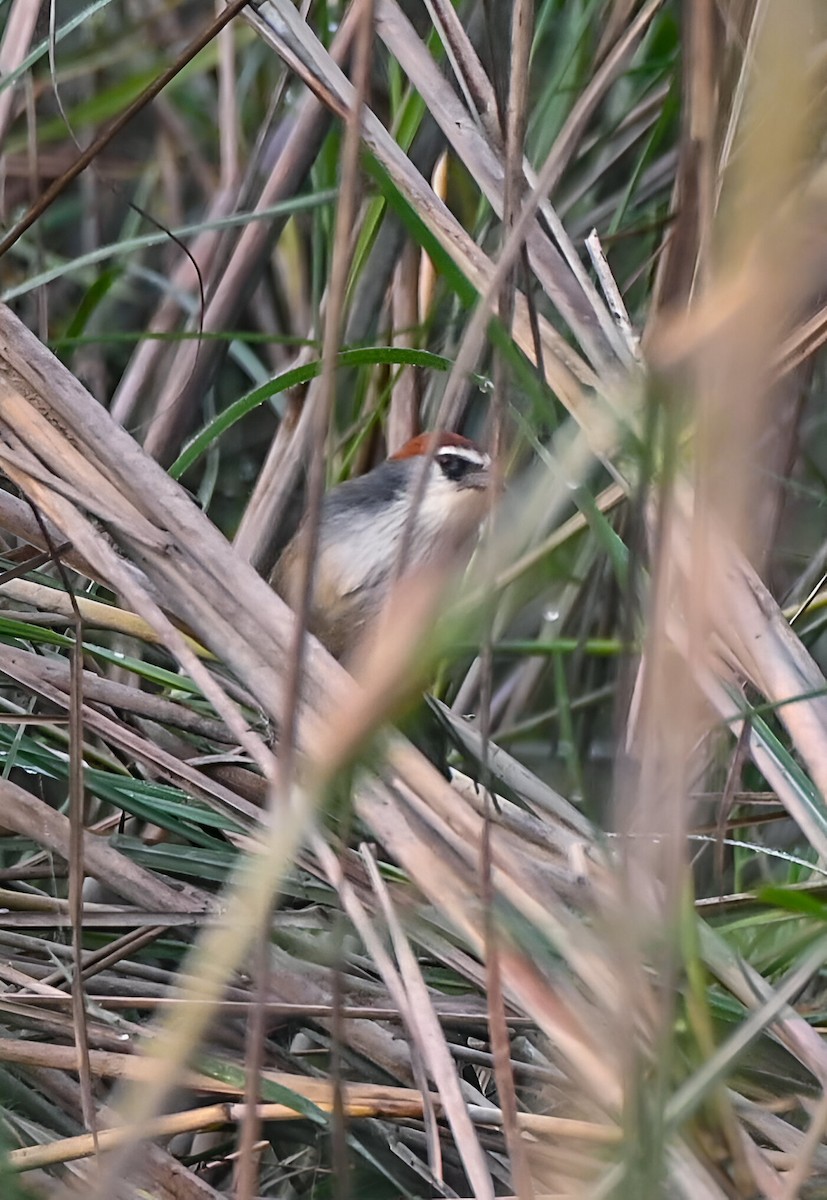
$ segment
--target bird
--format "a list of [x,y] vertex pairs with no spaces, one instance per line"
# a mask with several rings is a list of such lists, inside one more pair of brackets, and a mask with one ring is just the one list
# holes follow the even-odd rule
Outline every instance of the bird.
[[[492,483],[491,457],[467,437],[451,432],[421,433],[368,473],[340,484],[329,491],[322,502],[316,567],[307,628],[340,660],[350,654],[380,612],[394,582],[422,568],[460,565],[469,558],[488,507],[487,492]],[[305,525],[304,521],[281,555],[269,577],[269,583],[295,611],[299,605],[303,578],[302,565]]]

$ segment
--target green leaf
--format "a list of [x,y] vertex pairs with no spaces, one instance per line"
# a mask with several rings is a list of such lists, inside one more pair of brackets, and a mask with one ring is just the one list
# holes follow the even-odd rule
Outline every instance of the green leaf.
[[[241,397],[205,426],[187,445],[169,469],[172,478],[177,479],[213,445],[220,436],[250,412],[274,396],[319,376],[322,369],[322,360],[318,359],[288,371]],[[445,371],[452,365],[449,359],[426,351],[388,347],[372,347],[344,350],[337,355],[335,368],[384,364],[419,367]]]
[[67,339],[73,339],[83,334],[91,317],[116,282],[121,276],[122,272],[120,267],[111,267],[101,273],[91,286],[87,289],[83,297],[67,327],[66,334]]
[[775,908],[779,908],[795,914],[814,918],[821,922],[827,922],[827,904],[810,893],[802,890],[795,890],[777,886],[769,885],[758,890],[756,899],[761,903],[765,903]]

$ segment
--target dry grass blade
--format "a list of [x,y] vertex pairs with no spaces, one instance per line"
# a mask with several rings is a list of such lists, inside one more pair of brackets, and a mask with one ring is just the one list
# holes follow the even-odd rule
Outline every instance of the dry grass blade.
[[[789,79],[805,36],[803,12],[787,24],[774,8],[768,14],[756,53],[763,64],[761,79],[754,84],[736,180],[727,204],[740,212],[749,188],[752,225],[730,219],[727,241],[720,251],[717,275],[688,321],[690,358],[700,389],[698,485],[692,527],[678,532],[693,548],[682,561],[687,578],[706,581],[705,587],[698,586],[695,615],[688,611],[689,642],[684,644],[689,656],[700,662],[714,627],[725,648],[725,654],[779,710],[822,793],[826,795],[820,751],[824,736],[825,704],[817,695],[824,687],[823,676],[788,626],[773,599],[738,553],[754,558],[763,552],[761,522],[767,512],[766,483],[758,477],[755,458],[772,416],[767,403],[774,376],[773,348],[783,336],[790,317],[805,301],[812,286],[804,257],[812,254],[812,243],[803,244],[795,226],[799,179],[812,133],[801,118],[808,105],[812,80],[798,71],[795,101],[778,112],[771,80]],[[789,811],[805,825],[815,845],[825,852],[823,819],[815,807],[808,816],[795,801]],[[765,141],[769,136],[780,151],[767,158]],[[806,220],[807,198],[798,214]],[[657,335],[651,349],[658,362]]]
[[[17,68],[25,57],[32,39],[39,14],[40,5],[38,0],[13,0],[10,13],[7,17],[0,46],[0,78],[10,74]],[[7,86],[0,94],[0,145],[4,142],[12,115],[14,100],[14,89]]]
[[477,1196],[494,1198],[494,1191],[490,1173],[467,1112],[455,1066],[448,1051],[442,1031],[431,1007],[428,992],[410,946],[402,929],[375,863],[362,849],[362,856],[389,929],[400,972],[401,980],[407,994],[412,1027],[431,1075],[437,1085],[442,1104],[453,1130],[455,1139]]

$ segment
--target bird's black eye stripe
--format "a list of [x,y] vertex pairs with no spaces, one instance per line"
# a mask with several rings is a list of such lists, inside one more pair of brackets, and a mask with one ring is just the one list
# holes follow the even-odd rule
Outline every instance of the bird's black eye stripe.
[[443,450],[438,453],[436,461],[446,478],[452,481],[460,481],[469,474],[478,473],[485,465],[482,456],[472,456],[466,453],[453,453],[449,450]]

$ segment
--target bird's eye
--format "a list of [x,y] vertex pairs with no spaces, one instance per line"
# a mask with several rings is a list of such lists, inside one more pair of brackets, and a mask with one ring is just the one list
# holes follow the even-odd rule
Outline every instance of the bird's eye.
[[438,454],[437,459],[440,468],[447,479],[457,482],[472,474],[478,474],[486,466],[482,456],[472,456],[468,454],[454,453],[443,451]]
[[458,481],[466,475],[471,474],[472,470],[480,470],[480,464],[454,454],[440,454],[437,461],[446,479]]

